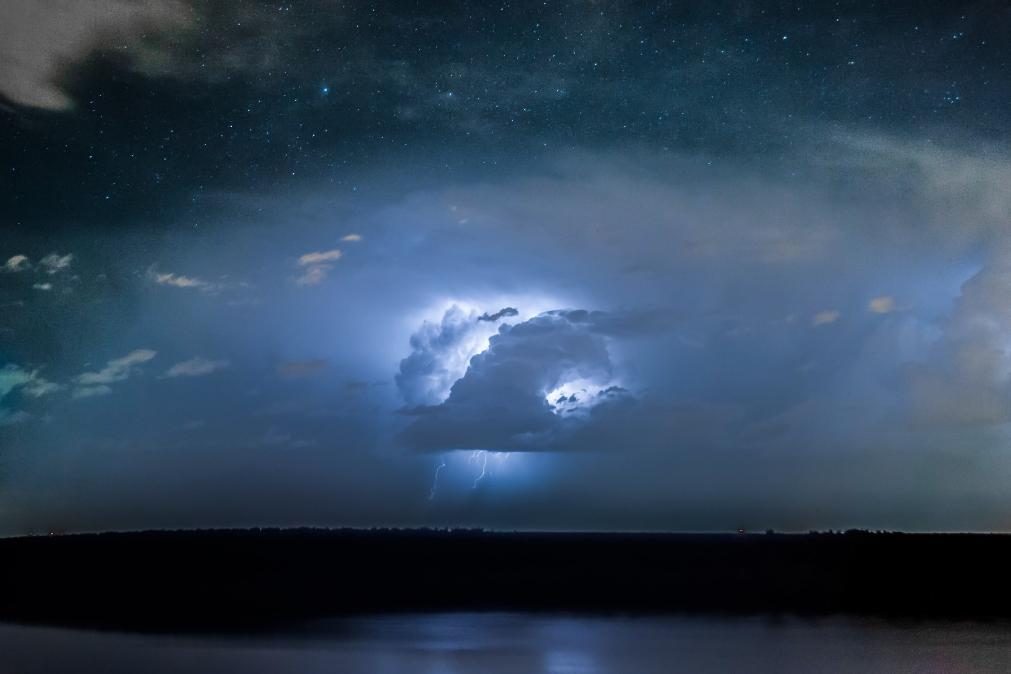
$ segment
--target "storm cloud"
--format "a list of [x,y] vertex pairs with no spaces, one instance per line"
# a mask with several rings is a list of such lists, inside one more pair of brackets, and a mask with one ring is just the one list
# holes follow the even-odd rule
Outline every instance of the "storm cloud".
[[0,112],[12,133],[0,152],[10,189],[0,190],[0,534],[47,530],[284,524],[703,529],[745,526],[1005,529],[1011,387],[1011,236],[1009,232],[1011,79],[1005,75],[1009,13],[996,3],[800,6],[731,1],[644,8],[629,4],[380,8],[357,3],[39,2],[16,0],[0,7]]

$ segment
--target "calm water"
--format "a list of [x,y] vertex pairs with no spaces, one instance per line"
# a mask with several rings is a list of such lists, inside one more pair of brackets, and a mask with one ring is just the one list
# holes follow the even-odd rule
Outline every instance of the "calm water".
[[683,672],[918,672],[1011,672],[1011,625],[967,623],[891,623],[874,620],[824,619],[587,618],[489,614],[453,614],[359,619],[318,624],[296,631],[256,637],[180,637],[139,635],[0,625],[0,671],[4,674],[71,672],[104,674],[182,672],[224,674],[278,672],[353,674],[555,673],[559,674]]

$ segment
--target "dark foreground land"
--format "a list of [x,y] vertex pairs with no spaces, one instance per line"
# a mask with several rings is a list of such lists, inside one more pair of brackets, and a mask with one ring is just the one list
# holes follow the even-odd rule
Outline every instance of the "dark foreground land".
[[1011,537],[994,535],[827,534],[675,535],[490,533],[471,531],[241,530],[34,537],[0,540],[0,619],[143,629],[243,629],[289,621],[359,612],[473,610],[517,610],[583,612],[739,612],[848,613],[957,618],[1011,617]]

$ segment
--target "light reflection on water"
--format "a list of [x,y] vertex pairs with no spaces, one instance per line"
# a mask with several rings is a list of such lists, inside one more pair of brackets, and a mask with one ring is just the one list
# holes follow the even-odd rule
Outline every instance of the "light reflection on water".
[[66,672],[115,674],[188,672],[213,674],[282,672],[361,674],[513,674],[572,674],[700,672],[1011,672],[1011,626],[1006,623],[887,622],[873,619],[717,618],[612,618],[568,617],[514,614],[442,614],[359,618],[318,623],[300,629],[255,636],[158,636],[0,625],[0,672],[14,674]]

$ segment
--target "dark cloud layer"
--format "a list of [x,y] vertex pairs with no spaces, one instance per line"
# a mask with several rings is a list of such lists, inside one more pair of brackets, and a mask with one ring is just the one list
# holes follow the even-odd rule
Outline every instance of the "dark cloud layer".
[[506,307],[492,314],[486,312],[479,316],[477,320],[482,321],[494,322],[506,317],[514,317],[519,315],[518,310],[512,307]]

